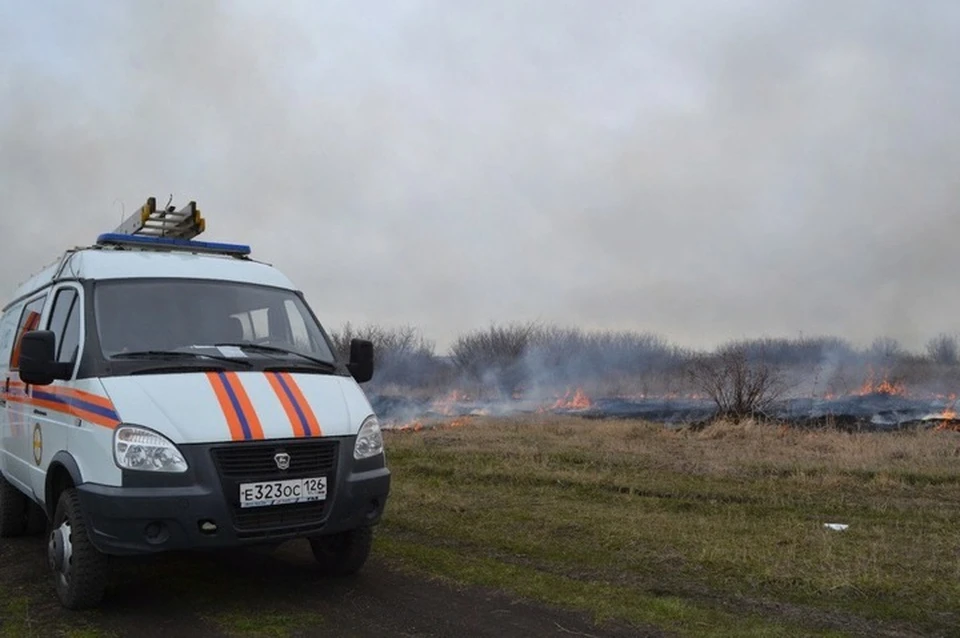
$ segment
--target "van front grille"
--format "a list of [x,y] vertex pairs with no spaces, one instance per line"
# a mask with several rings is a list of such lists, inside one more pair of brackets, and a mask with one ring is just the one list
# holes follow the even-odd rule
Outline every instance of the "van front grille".
[[[284,440],[280,441],[239,442],[211,448],[214,461],[238,537],[268,539],[273,536],[283,536],[322,528],[327,512],[327,501],[333,497],[339,456],[339,440]],[[315,502],[240,508],[239,485],[250,482],[273,481],[322,476],[327,477],[327,500]],[[279,453],[289,455],[289,467],[281,471],[275,458]]]
[[[286,478],[296,478],[300,476],[321,476],[335,471],[338,453],[339,442],[335,440],[287,441],[274,442],[236,443],[227,446],[217,447],[212,450],[221,477],[260,480],[266,480]],[[280,470],[275,459],[275,455],[282,452],[288,454],[290,464],[288,470]]]

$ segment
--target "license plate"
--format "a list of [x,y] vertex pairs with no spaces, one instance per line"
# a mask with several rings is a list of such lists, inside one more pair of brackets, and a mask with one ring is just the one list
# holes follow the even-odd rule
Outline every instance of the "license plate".
[[318,501],[325,499],[327,494],[327,481],[326,477],[293,479],[275,481],[248,483],[241,484],[239,490],[241,508],[257,507]]

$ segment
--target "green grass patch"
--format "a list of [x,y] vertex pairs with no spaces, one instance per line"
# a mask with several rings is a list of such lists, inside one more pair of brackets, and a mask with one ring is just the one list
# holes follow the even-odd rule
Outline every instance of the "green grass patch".
[[240,611],[236,610],[217,613],[205,616],[206,620],[214,625],[222,632],[236,638],[285,638],[324,623],[321,615],[308,612],[298,613],[283,613],[259,610],[255,611]]
[[[960,437],[938,432],[904,435],[785,431],[772,427],[719,425],[702,432],[669,431],[645,424],[533,419],[526,422],[486,420],[469,427],[388,435],[388,455],[396,479],[381,533],[382,552],[438,574],[501,587],[535,599],[588,610],[596,614],[702,635],[696,624],[707,617],[719,633],[776,635],[782,626],[809,633],[844,631],[882,635],[886,631],[938,632],[960,623],[960,466]],[[739,625],[738,617],[755,618],[754,612],[774,615],[770,624],[757,618]],[[843,533],[824,528],[829,521],[849,524]],[[609,588],[627,587],[632,597],[618,596]],[[477,564],[450,564],[474,556]]]
[[85,625],[77,626],[68,626],[64,623],[55,623],[53,627],[42,612],[36,611],[28,596],[20,594],[12,594],[8,590],[0,589],[0,638],[48,638],[55,636],[66,638],[111,638],[115,634]]
[[[651,594],[638,588],[599,581],[566,577],[490,558],[469,556],[453,550],[396,540],[388,536],[379,540],[378,551],[402,566],[432,573],[451,581],[501,589],[523,597],[562,607],[585,609],[592,613],[596,621],[623,620],[639,625],[652,625],[692,635],[716,637],[796,636],[795,628],[787,624],[765,619],[759,615],[735,615],[676,596]],[[818,632],[810,635],[832,635],[825,632]]]
[[65,630],[60,634],[65,638],[112,638],[116,635],[114,633],[90,627],[86,628],[73,628]]
[[6,591],[0,591],[0,638],[20,638],[24,636],[32,636],[39,635],[33,625],[30,613],[29,599],[23,596],[13,595]]

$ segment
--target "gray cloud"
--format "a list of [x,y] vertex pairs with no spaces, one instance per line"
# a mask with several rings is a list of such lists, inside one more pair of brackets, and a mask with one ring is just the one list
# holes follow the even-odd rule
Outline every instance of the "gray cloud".
[[957,253],[960,141],[960,90],[953,77],[960,58],[960,7],[954,2],[845,1],[527,2],[286,3],[279,7],[251,3],[125,2],[106,0],[92,4],[7,2],[0,11],[0,290],[2,295],[68,245],[88,242],[149,196],[197,199],[208,218],[211,238],[252,242],[258,256],[279,266],[300,284],[328,327],[353,321],[419,325],[443,347],[453,334],[491,322],[534,319],[592,327],[649,329],[689,345],[708,345],[730,337],[826,332],[866,342],[883,333],[916,348],[938,331],[955,331]]

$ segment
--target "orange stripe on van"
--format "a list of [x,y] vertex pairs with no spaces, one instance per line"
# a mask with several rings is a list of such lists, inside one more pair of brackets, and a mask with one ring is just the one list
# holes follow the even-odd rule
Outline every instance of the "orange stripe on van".
[[236,372],[225,372],[221,375],[226,378],[228,387],[235,394],[240,406],[240,416],[242,420],[246,422],[252,439],[265,439],[264,434],[257,414]]
[[[35,386],[35,390],[57,395],[59,397],[76,399],[83,402],[102,409],[111,411],[115,410],[113,403],[108,398],[101,395],[72,388],[55,385],[48,386]],[[26,385],[21,381],[11,379],[9,383],[10,389],[18,391],[22,393],[26,391]]]
[[75,398],[92,405],[108,409],[114,409],[113,403],[108,398],[95,394],[70,388],[60,388],[58,387],[53,390],[59,396]]
[[277,374],[290,391],[294,405],[306,420],[307,426],[313,436],[322,436],[322,429],[315,414],[296,381],[292,375],[286,372],[281,372]]
[[109,400],[102,398],[108,403],[104,406],[95,404],[88,405],[86,400],[79,400],[74,397],[60,393],[54,388],[45,388],[41,390],[34,390],[35,396],[28,396],[22,387],[4,394],[8,402],[32,406],[36,408],[48,410],[75,417],[96,425],[112,429],[116,428],[120,422]]
[[228,394],[225,384],[221,379],[220,374],[216,372],[205,372],[207,377],[216,395],[222,411],[228,425],[232,439],[238,441],[246,439],[239,417]]
[[281,404],[291,425],[294,435],[298,437],[308,436],[311,434],[309,430],[308,425],[301,420],[287,392],[282,385],[278,376],[276,373],[265,373],[270,384]]

